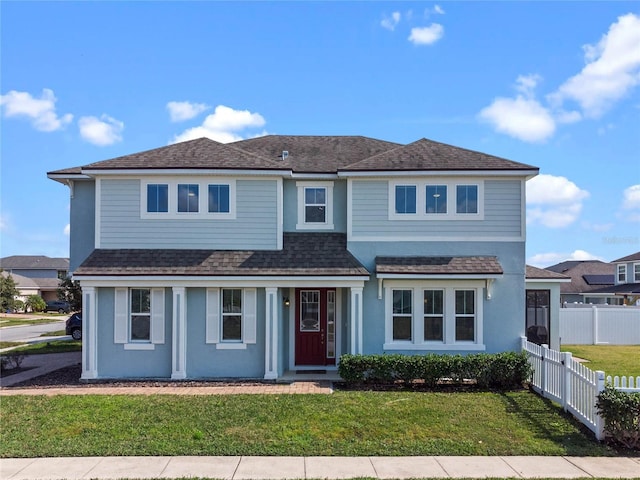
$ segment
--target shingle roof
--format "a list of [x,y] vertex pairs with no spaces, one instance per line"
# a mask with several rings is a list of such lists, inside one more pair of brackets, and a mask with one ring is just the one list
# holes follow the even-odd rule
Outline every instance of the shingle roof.
[[38,255],[17,255],[15,256],[11,256],[0,259],[0,268],[9,270],[14,269],[21,269],[62,270],[69,270],[69,259],[57,257],[53,258],[46,256]]
[[346,250],[346,235],[337,233],[284,233],[283,250],[247,251],[154,249],[96,249],[75,272],[75,276],[90,275],[126,276],[145,275],[202,276],[366,276],[370,273]]
[[635,261],[640,261],[640,252],[636,252],[636,253],[623,257],[613,261],[612,263],[619,263]]
[[[296,172],[303,173],[334,173],[341,168],[378,154],[402,146],[400,144],[362,136],[305,136],[269,135],[241,141],[229,144],[238,148],[248,151],[265,158],[274,160]],[[288,151],[287,159],[282,159],[282,151]]]
[[422,256],[418,257],[394,257],[380,256],[376,258],[376,274],[418,274],[422,275],[435,274],[457,275],[472,274],[476,275],[485,274],[503,274],[502,268],[496,257],[490,256],[456,257],[445,257],[441,256],[435,257]]
[[571,282],[561,284],[560,290],[562,294],[578,294],[588,292],[594,289],[585,280],[584,275],[614,275],[615,265],[596,260],[587,260],[585,261],[567,261],[545,268],[553,272],[562,273],[571,278]]
[[392,170],[396,171],[431,170],[537,170],[539,168],[498,157],[425,139],[421,139],[405,146],[401,146],[361,161],[343,168],[344,171],[381,171]]
[[[538,171],[535,167],[482,153],[424,139],[406,145],[360,136],[299,136],[269,135],[261,137],[225,144],[202,138],[93,163],[84,166],[53,171],[49,175],[76,175],[85,170],[179,169],[287,170],[297,173],[329,173],[361,171],[467,170],[493,170]],[[288,152],[287,158],[283,160],[283,150]]]
[[548,270],[535,267],[534,266],[526,265],[526,279],[554,280],[570,280],[570,277],[566,275]]

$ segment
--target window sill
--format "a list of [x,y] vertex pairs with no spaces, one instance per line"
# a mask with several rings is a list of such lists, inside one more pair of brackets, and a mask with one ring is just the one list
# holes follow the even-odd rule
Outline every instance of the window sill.
[[458,343],[454,344],[432,343],[415,344],[403,342],[404,343],[386,343],[382,346],[384,350],[406,350],[435,351],[485,351],[487,347],[483,344],[468,344]]
[[225,350],[246,350],[247,348],[247,344],[245,343],[217,343],[216,345],[216,349]]
[[125,343],[124,345],[124,349],[127,350],[155,350],[155,345],[151,343]]

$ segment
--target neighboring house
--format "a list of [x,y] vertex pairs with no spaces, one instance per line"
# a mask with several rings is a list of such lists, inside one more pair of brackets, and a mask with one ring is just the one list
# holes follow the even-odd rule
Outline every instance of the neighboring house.
[[560,350],[560,307],[561,287],[571,282],[571,278],[563,274],[526,265],[526,300],[525,323],[525,334],[530,342],[541,344],[547,344],[554,350]]
[[83,378],[159,377],[176,379],[230,377],[277,379],[290,372],[334,370],[341,353],[461,353],[517,350],[525,328],[525,181],[538,173],[536,167],[424,139],[405,145],[358,136],[269,136],[225,144],[203,138],[74,168],[49,172],[48,177],[71,187],[71,269],[83,288]]
[[601,298],[614,299],[614,301],[606,302],[611,304],[632,305],[636,305],[640,299],[640,251],[636,253],[620,258],[611,262],[614,269],[614,284],[605,286],[588,292],[591,298]]
[[66,278],[69,272],[69,258],[53,258],[45,256],[33,256],[25,255],[23,256],[11,256],[0,259],[0,269],[10,274],[16,283],[16,287],[20,292],[20,300],[24,301],[29,295],[40,295],[45,301],[58,300],[57,291],[60,284],[60,280]]
[[622,303],[622,298],[617,298],[613,295],[600,295],[595,292],[603,288],[613,286],[615,282],[614,277],[615,265],[597,260],[589,260],[581,261],[569,260],[544,268],[550,271],[563,274],[571,278],[571,282],[562,284],[560,288],[561,295],[559,300],[563,304],[605,304],[614,305]]

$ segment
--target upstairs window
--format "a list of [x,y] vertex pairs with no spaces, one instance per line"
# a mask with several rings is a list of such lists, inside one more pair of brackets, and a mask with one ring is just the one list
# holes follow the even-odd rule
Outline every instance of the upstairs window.
[[447,185],[426,185],[426,214],[447,214]]
[[333,182],[306,182],[300,181],[296,183],[298,193],[297,197],[298,203],[298,215],[296,228],[303,230],[329,230],[334,228],[333,219]]
[[168,213],[169,189],[168,184],[147,184],[147,212],[152,213]]
[[230,189],[228,184],[213,184],[208,186],[208,213],[230,213]]
[[178,212],[185,213],[197,213],[199,210],[199,184],[178,184]]
[[626,270],[626,265],[622,264],[618,265],[617,266],[617,283],[626,283],[627,279]]
[[635,265],[634,263],[634,282],[636,283],[640,283],[640,263],[636,263]]
[[457,185],[456,190],[456,213],[461,214],[478,214],[478,185]]
[[416,185],[396,185],[395,190],[395,214],[416,214]]

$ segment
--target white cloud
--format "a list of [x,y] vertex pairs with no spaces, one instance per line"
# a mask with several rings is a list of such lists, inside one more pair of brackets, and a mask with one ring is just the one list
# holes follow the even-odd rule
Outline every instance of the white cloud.
[[439,14],[445,14],[445,12],[441,6],[436,4],[433,9],[433,12]]
[[210,108],[205,104],[197,103],[193,103],[186,101],[180,102],[172,101],[167,103],[166,107],[169,111],[171,120],[173,122],[178,122],[191,119]]
[[624,200],[623,201],[623,209],[630,210],[640,209],[640,184],[636,184],[638,185],[633,185],[625,189],[623,193]]
[[550,228],[558,228],[565,227],[573,223],[581,213],[583,200],[589,197],[589,192],[581,189],[574,183],[564,177],[542,174],[528,181],[526,185],[527,203],[527,223],[535,224],[537,223]]
[[558,90],[550,96],[550,100],[560,104],[566,100],[572,100],[578,103],[587,117],[599,117],[614,103],[622,98],[634,87],[640,83],[640,17],[630,13],[618,18],[616,23],[612,24],[607,32],[596,45],[584,45],[586,65],[581,72],[570,78],[560,86]]
[[541,76],[537,74],[530,74],[528,75],[520,75],[516,80],[516,84],[515,88],[523,95],[528,98],[533,98],[534,96],[535,89],[542,80]]
[[381,22],[381,26],[387,30],[394,31],[396,27],[400,21],[401,17],[401,12],[395,11],[389,16],[384,17]]
[[122,140],[122,132],[124,128],[124,123],[113,118],[105,114],[98,118],[93,116],[85,117],[81,117],[78,122],[81,137],[92,144],[100,146],[107,146]]
[[70,224],[68,224],[64,227],[63,232],[63,234],[67,236],[71,235],[70,234]]
[[444,27],[438,23],[434,23],[426,27],[415,27],[411,29],[411,33],[408,39],[411,42],[416,45],[432,45],[442,38],[444,34]]
[[253,113],[247,110],[235,110],[229,107],[222,105],[218,105],[215,109],[213,114],[208,115],[201,126],[191,128],[176,136],[171,143],[176,143],[202,137],[206,137],[222,143],[227,143],[253,136],[257,134],[244,134],[244,136],[239,133],[247,129],[263,127],[266,123],[264,118],[258,113]]
[[580,261],[583,260],[603,260],[602,258],[583,250],[576,250],[571,253],[562,253],[554,252],[542,253],[534,255],[527,260],[527,264],[543,268],[565,261],[576,260]]
[[4,95],[0,95],[0,105],[4,106],[4,114],[6,118],[15,117],[25,117],[30,119],[33,126],[36,130],[47,132],[59,130],[71,122],[73,118],[73,114],[66,114],[60,117],[56,114],[55,104],[57,100],[52,90],[44,88],[40,98],[34,98],[29,92],[21,92],[13,90]]
[[491,105],[481,110],[478,117],[494,126],[495,130],[521,140],[529,142],[538,142],[545,141],[553,135],[556,127],[554,119],[547,109],[542,106],[537,100],[520,95],[515,98],[507,98],[501,97],[494,99]]

